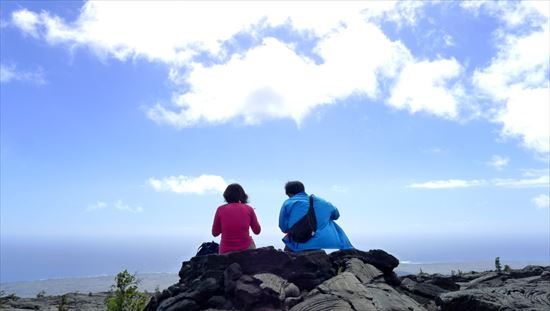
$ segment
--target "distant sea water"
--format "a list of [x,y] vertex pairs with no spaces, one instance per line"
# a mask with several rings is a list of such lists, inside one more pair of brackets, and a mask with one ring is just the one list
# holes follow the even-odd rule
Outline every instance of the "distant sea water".
[[[79,239],[67,240],[33,240],[7,239],[3,235],[0,246],[0,290],[7,294],[13,293],[21,297],[33,297],[42,290],[48,295],[57,295],[69,292],[79,292],[84,293],[109,291],[114,282],[114,275],[125,269],[141,278],[140,289],[153,292],[157,287],[161,290],[179,281],[177,275],[182,263],[192,257],[201,241],[207,241],[209,237],[197,238],[166,239],[86,240]],[[450,274],[452,272],[484,271],[494,269],[494,258],[499,255],[502,265],[508,264],[513,268],[522,268],[529,264],[550,265],[550,245],[547,237],[530,238],[526,238],[487,240],[416,240],[408,238],[392,239],[370,239],[355,241],[354,246],[360,250],[383,249],[397,257],[401,263],[395,270],[398,275],[415,274],[420,272]],[[275,239],[265,240],[258,236],[255,243],[259,246],[273,245],[277,248],[282,248]]]

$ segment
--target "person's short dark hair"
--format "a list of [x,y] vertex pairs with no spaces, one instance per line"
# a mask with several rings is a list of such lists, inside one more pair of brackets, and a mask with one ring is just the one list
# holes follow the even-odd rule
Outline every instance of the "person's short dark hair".
[[290,181],[285,184],[285,193],[290,197],[291,197],[301,192],[305,192],[305,188],[302,182],[298,181]]
[[245,192],[242,186],[236,183],[235,183],[228,185],[226,189],[223,194],[224,199],[228,203],[248,203],[248,196]]

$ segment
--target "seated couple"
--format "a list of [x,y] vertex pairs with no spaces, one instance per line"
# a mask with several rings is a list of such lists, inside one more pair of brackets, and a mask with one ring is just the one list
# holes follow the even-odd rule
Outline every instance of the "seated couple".
[[[310,239],[302,243],[298,243],[289,237],[288,233],[292,226],[305,216],[308,212],[310,204],[308,195],[303,184],[298,181],[290,181],[285,186],[285,191],[288,198],[283,204],[279,216],[279,228],[287,235],[282,239],[285,244],[285,251],[299,252],[300,251],[320,249],[353,249],[352,245],[344,232],[335,222],[339,217],[338,209],[328,202],[318,197],[313,197],[313,205],[317,226],[315,233]],[[248,205],[248,196],[240,184],[230,184],[223,193],[224,198],[227,203],[219,207],[216,212],[212,228],[212,234],[216,237],[221,234],[221,240],[219,253],[223,254],[229,252],[256,248],[253,240],[249,234],[249,227],[257,236],[260,232],[261,228],[253,208]]]

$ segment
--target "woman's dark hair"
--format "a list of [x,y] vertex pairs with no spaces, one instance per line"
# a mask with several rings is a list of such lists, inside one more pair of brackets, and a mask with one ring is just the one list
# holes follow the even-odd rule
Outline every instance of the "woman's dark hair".
[[228,185],[226,189],[223,194],[224,199],[228,203],[248,203],[248,196],[245,192],[242,186],[236,183],[235,183]]
[[285,184],[285,191],[288,196],[291,197],[301,192],[305,192],[305,188],[303,184],[299,181],[290,181]]

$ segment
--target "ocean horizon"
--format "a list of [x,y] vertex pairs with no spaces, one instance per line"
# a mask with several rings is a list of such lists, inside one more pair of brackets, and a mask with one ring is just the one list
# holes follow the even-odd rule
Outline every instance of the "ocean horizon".
[[[181,267],[181,263],[193,257],[201,241],[208,241],[207,237],[168,238],[148,239],[80,239],[66,240],[57,239],[34,240],[8,239],[3,237],[0,247],[0,284],[75,278],[91,278],[113,276],[126,269],[132,273],[140,274],[177,273]],[[358,249],[367,251],[371,249],[382,249],[398,258],[402,264],[399,268],[407,267],[404,271],[415,273],[421,268],[424,272],[435,273],[448,273],[452,270],[466,270],[489,269],[494,266],[495,257],[500,257],[501,263],[517,268],[530,264],[550,265],[549,244],[547,237],[486,238],[482,239],[459,237],[450,238],[420,237],[406,237],[355,239],[354,246]],[[256,245],[260,247],[273,245],[277,249],[283,249],[282,243],[267,235],[255,237]]]

